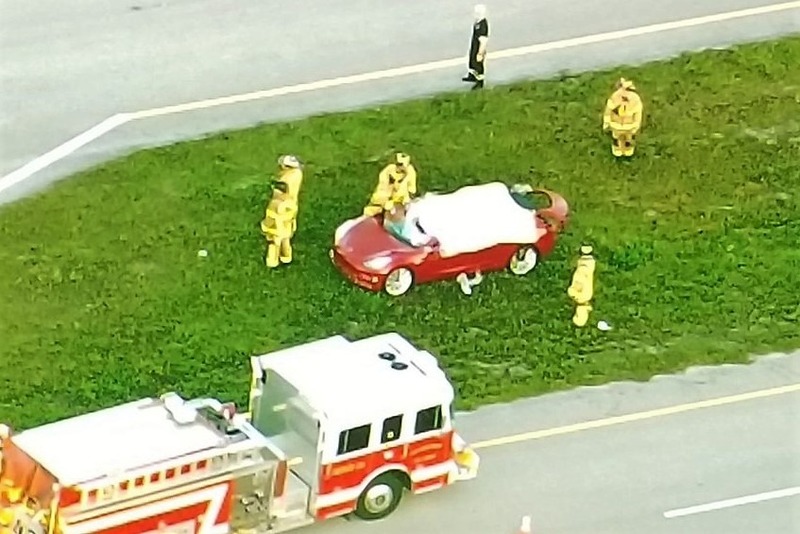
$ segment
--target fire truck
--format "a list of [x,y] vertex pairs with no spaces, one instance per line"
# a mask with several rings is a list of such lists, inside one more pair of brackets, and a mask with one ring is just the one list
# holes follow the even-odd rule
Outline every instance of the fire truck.
[[337,335],[253,358],[249,412],[239,413],[234,405],[207,398],[187,400],[175,393],[139,400],[14,433],[6,426],[0,435],[0,534],[269,534],[293,530],[325,519],[352,514],[364,520],[380,519],[393,512],[405,491],[418,494],[476,477],[480,458],[454,430],[452,405],[455,391],[435,357],[394,332],[353,341]]

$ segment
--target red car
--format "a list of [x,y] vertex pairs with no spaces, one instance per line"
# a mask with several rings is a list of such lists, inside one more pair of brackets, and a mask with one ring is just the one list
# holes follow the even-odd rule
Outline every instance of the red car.
[[[372,291],[384,291],[393,297],[405,294],[416,284],[455,278],[462,273],[471,274],[501,270],[507,267],[515,274],[524,275],[530,272],[553,250],[558,235],[567,223],[569,208],[563,197],[551,191],[518,185],[510,187],[500,182],[465,187],[448,194],[429,193],[412,201],[409,205],[401,229],[385,226],[382,215],[355,218],[345,222],[337,228],[330,257],[345,277],[357,285]],[[548,200],[547,206],[540,210],[534,206],[537,194]]]

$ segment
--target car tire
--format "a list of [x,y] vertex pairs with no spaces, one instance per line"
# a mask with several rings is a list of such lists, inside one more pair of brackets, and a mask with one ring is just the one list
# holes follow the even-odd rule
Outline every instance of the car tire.
[[514,275],[523,276],[534,270],[537,266],[539,262],[539,254],[535,247],[531,246],[523,246],[514,253],[509,263],[509,268]]
[[402,267],[393,270],[388,274],[384,283],[384,291],[391,296],[400,296],[406,294],[412,287],[414,283],[414,276],[411,270],[407,268]]
[[375,478],[365,489],[358,498],[355,514],[358,518],[367,521],[371,521],[384,518],[391,514],[399,505],[405,488],[400,478],[392,473],[385,473]]

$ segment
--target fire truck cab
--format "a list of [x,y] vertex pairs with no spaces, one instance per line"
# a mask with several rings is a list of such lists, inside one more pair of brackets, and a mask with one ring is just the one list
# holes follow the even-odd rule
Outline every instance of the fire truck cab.
[[0,428],[0,534],[267,534],[283,532],[332,517],[352,513],[366,520],[383,518],[396,508],[405,489],[418,494],[477,476],[479,458],[454,431],[452,416],[453,388],[432,354],[415,348],[402,336],[392,333],[355,341],[336,336],[253,358],[249,414],[236,413],[235,406],[212,399],[185,400],[174,393],[120,405],[13,434]]
[[415,347],[399,334],[389,333],[353,342],[338,336],[254,358],[250,405],[253,425],[289,457],[299,459],[290,471],[288,484],[303,502],[307,494],[309,513],[318,519],[352,513],[367,520],[385,517],[398,505],[404,490],[421,493],[476,476],[479,460],[454,430],[452,405],[454,398],[453,388],[434,356]]

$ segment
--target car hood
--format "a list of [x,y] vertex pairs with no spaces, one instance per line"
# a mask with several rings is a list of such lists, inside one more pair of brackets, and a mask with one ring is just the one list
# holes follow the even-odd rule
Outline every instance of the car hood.
[[412,261],[415,256],[423,257],[425,253],[422,248],[415,248],[397,239],[387,232],[375,217],[364,217],[343,223],[337,230],[338,237],[335,248],[348,262],[356,266],[363,266],[366,261],[380,257],[391,257],[392,263],[386,268],[390,269],[397,266],[395,262],[405,262]]

